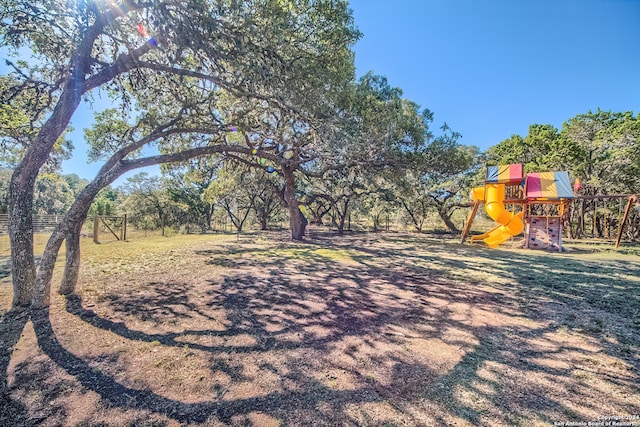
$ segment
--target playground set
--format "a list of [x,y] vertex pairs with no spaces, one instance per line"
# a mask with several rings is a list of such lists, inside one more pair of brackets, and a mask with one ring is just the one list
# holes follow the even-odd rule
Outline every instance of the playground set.
[[[623,229],[633,203],[638,201],[638,195],[575,196],[570,182],[568,172],[536,172],[523,175],[523,164],[509,164],[511,165],[488,166],[486,180],[484,186],[473,188],[470,195],[472,201],[471,210],[462,233],[462,244],[466,240],[480,205],[484,204],[487,215],[499,225],[481,235],[471,236],[470,242],[484,241],[489,247],[495,248],[525,231],[521,244],[525,249],[544,249],[562,251],[563,222],[571,201],[577,199],[596,198],[629,198],[626,209],[618,230],[616,248],[620,243]],[[511,205],[511,211],[506,208]]]

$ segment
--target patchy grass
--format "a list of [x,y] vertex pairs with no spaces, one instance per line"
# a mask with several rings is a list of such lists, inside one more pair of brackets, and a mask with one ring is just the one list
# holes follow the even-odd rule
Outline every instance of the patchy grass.
[[[443,237],[400,234],[358,234],[340,238],[314,232],[306,243],[288,242],[285,232],[243,235],[174,236],[100,245],[84,242],[79,295],[68,299],[55,295],[48,317],[8,312],[0,323],[3,355],[0,365],[7,385],[0,389],[1,425],[274,425],[435,425],[528,426],[570,421],[595,421],[602,416],[626,417],[640,414],[640,257],[633,246],[614,253],[607,247],[577,244],[566,254],[462,245]],[[8,310],[11,297],[8,272],[0,277],[0,310]]]

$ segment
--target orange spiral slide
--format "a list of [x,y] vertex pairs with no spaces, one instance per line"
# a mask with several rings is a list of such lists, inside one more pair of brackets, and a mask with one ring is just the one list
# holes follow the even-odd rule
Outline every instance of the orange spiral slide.
[[[506,209],[504,203],[505,193],[504,184],[486,184],[484,188],[484,192],[485,210],[490,217],[500,225],[481,235],[471,237],[471,242],[483,239],[490,248],[495,248],[523,231],[524,225],[522,218],[523,213],[514,214]],[[474,190],[474,197],[480,192]]]

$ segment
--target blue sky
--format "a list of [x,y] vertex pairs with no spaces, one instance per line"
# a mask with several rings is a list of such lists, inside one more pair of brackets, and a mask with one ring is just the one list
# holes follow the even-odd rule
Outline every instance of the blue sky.
[[446,122],[464,137],[459,142],[485,149],[515,134],[526,135],[530,123],[551,124],[559,128],[570,118],[590,110],[640,111],[640,0],[350,0],[356,24],[364,35],[355,47],[357,72],[359,76],[370,70],[386,76],[392,85],[402,88],[406,97],[434,111],[436,125]]
[[[392,85],[402,88],[406,97],[435,112],[434,127],[446,122],[463,136],[460,142],[485,149],[515,134],[526,135],[528,126],[535,123],[551,124],[559,128],[567,119],[590,110],[640,111],[640,0],[350,0],[356,24],[364,36],[355,46],[357,74],[361,76],[369,70],[386,76]],[[71,136],[76,147],[74,158],[63,164],[64,173],[76,173],[86,179],[92,179],[99,165],[86,163],[86,146],[83,142],[82,128],[90,125],[92,113],[82,106],[73,117],[72,124],[76,130]]]

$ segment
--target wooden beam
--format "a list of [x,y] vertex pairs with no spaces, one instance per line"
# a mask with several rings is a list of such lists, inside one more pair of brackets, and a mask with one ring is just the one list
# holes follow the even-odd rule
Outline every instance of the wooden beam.
[[117,240],[120,240],[119,236],[116,234],[104,219],[105,218],[100,217],[100,218],[102,222],[107,228],[114,236]]
[[620,244],[624,228],[624,226],[626,222],[632,206],[635,201],[639,200],[637,196],[634,195],[629,197],[628,201],[623,218],[619,226],[618,234],[617,235],[615,247],[618,248]]
[[472,210],[468,218],[464,228],[461,240],[461,243],[464,243],[469,233],[480,204],[485,203],[482,201],[475,201],[473,205]]
[[546,200],[529,199],[523,203],[526,203],[530,205],[532,204],[547,205],[560,205],[565,203],[567,199]]
[[630,194],[615,194],[613,195],[590,195],[578,196],[574,196],[574,199],[579,200],[584,200],[605,199],[625,199],[631,197],[638,197],[638,195]]

